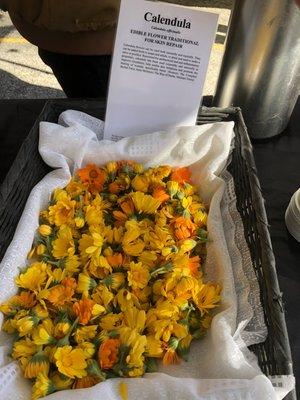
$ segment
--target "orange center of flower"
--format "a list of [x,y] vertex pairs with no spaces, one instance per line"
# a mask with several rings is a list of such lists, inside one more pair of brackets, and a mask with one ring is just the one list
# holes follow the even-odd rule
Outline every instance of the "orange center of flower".
[[96,179],[98,176],[98,174],[96,170],[94,169],[89,172],[89,177],[92,179]]

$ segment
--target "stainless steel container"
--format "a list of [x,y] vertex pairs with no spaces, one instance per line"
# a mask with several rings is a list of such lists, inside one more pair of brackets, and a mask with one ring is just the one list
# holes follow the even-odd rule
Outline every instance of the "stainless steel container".
[[241,107],[251,138],[266,138],[281,133],[286,127],[300,91],[300,12],[293,0],[236,0],[231,20],[227,42],[215,98],[215,106],[226,107],[232,105]]

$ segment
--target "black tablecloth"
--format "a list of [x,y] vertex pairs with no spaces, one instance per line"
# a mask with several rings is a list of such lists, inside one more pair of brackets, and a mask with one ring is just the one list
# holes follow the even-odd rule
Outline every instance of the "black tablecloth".
[[[253,142],[254,154],[265,201],[270,227],[270,231],[276,259],[279,282],[282,291],[285,304],[287,324],[294,363],[294,373],[298,382],[300,378],[300,327],[298,307],[300,307],[300,245],[290,236],[285,227],[284,216],[285,210],[293,193],[300,187],[300,101],[298,101],[293,114],[288,128],[282,135],[263,141],[257,141]],[[0,100],[0,184],[4,178],[17,153],[19,148],[45,103],[45,100]]]

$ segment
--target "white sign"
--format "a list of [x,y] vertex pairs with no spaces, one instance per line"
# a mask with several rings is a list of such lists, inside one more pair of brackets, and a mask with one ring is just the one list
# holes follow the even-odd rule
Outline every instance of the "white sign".
[[194,8],[183,7],[171,4],[141,0],[122,0],[116,36],[111,72],[106,116],[104,138],[116,140],[121,137],[153,132],[176,126],[188,126],[195,125],[198,111],[202,97],[202,93],[211,50],[215,37],[218,15],[200,11]]

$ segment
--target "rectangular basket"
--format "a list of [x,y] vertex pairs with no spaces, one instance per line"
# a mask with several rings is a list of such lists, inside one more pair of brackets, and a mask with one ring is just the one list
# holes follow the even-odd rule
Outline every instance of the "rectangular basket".
[[[292,361],[284,314],[284,310],[276,273],[275,261],[268,229],[268,223],[250,142],[240,109],[236,108],[221,109],[204,107],[200,109],[197,123],[202,124],[223,121],[235,121],[235,145],[228,171],[233,175],[237,199],[237,208],[243,221],[245,236],[251,255],[254,270],[260,286],[261,300],[264,309],[265,319],[268,330],[268,336],[265,342],[251,346],[251,350],[257,355],[260,367],[265,374],[270,376],[293,374]],[[93,100],[72,101],[66,100],[47,102],[43,110],[22,146],[0,190],[0,260],[1,260],[12,238],[30,192],[35,185],[51,170],[41,159],[38,150],[39,121],[57,122],[59,114],[68,109],[74,109],[85,112],[103,120],[105,112],[105,102]],[[296,396],[294,391],[288,395],[286,399],[295,400]]]

